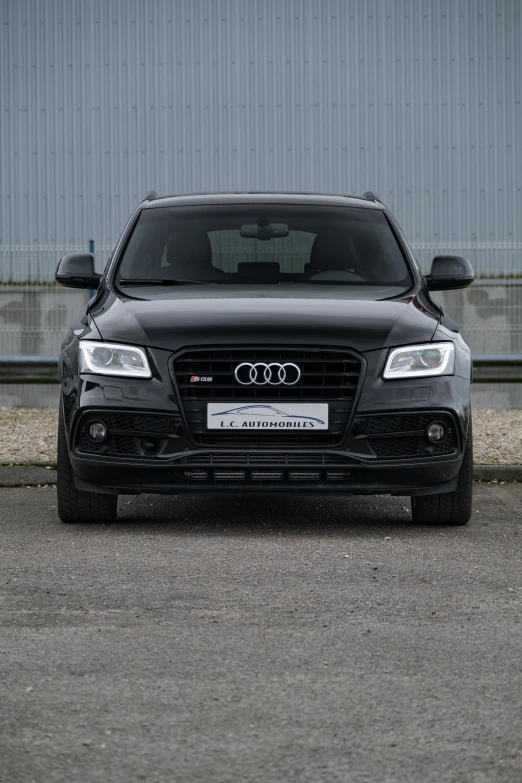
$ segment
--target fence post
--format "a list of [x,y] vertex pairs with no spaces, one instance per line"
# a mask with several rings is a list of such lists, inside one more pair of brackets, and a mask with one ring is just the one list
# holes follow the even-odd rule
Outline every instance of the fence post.
[[[91,239],[89,241],[89,252],[93,254],[94,256],[95,252],[95,240]],[[95,295],[95,291],[90,289],[89,293],[91,298]]]

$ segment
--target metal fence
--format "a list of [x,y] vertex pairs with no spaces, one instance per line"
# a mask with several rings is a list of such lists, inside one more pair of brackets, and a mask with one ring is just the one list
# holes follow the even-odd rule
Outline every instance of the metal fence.
[[[436,244],[432,243],[417,243],[413,245],[413,250],[424,272],[428,272],[433,257],[438,254],[457,254],[468,258],[472,264],[477,278],[503,280],[522,279],[522,242],[500,242],[478,243],[441,242]],[[89,249],[84,245],[71,245],[66,247],[54,245],[28,245],[0,246],[0,288],[6,285],[19,284],[45,284],[52,283],[57,262],[66,253]],[[97,271],[101,271],[114,246],[109,244],[96,244]]]

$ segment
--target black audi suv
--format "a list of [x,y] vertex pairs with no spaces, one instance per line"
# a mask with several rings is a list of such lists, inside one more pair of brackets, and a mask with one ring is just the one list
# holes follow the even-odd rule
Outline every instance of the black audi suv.
[[58,514],[64,522],[109,521],[117,517],[117,495],[146,493],[383,494],[411,496],[412,518],[417,523],[461,525],[470,519],[472,498],[471,357],[458,327],[430,295],[432,291],[463,288],[473,281],[471,264],[459,256],[436,256],[429,275],[423,275],[394,217],[372,192],[358,197],[280,193],[241,193],[161,197],[151,193],[129,220],[102,274],[95,274],[92,254],[76,253],[65,256],[57,265],[56,280],[64,286],[94,290],[85,310],[69,328],[58,362],[61,382],[58,443]]

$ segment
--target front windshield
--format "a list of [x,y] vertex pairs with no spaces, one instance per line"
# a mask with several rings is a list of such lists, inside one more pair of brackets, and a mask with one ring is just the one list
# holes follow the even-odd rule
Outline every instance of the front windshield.
[[382,296],[399,295],[412,285],[409,269],[384,212],[367,208],[285,204],[231,204],[218,206],[164,207],[143,209],[125,251],[116,276],[119,286],[142,285],[196,284],[246,286],[308,286],[317,285],[383,288]]

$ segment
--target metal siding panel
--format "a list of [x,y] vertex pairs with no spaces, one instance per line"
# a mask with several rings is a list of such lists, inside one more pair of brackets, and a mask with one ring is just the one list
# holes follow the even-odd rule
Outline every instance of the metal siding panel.
[[134,203],[151,187],[167,192],[240,188],[289,188],[356,193],[370,186],[383,193],[414,243],[520,241],[521,190],[517,175],[522,166],[520,101],[516,86],[522,74],[520,47],[520,9],[516,0],[497,2],[402,0],[387,3],[354,1],[216,0],[212,2],[105,2],[3,0],[7,24],[2,25],[3,95],[8,111],[1,113],[6,165],[2,167],[4,210],[1,244],[84,244],[90,237],[110,246]]
[[347,193],[375,189],[395,212],[424,267],[437,249],[468,252],[480,273],[499,274],[521,270],[522,210],[521,6],[519,0],[276,0],[90,0],[3,0],[0,39],[0,140],[4,157],[0,169],[0,279],[50,279],[59,253],[96,239],[100,268],[134,205],[152,188],[162,192],[274,188]]

